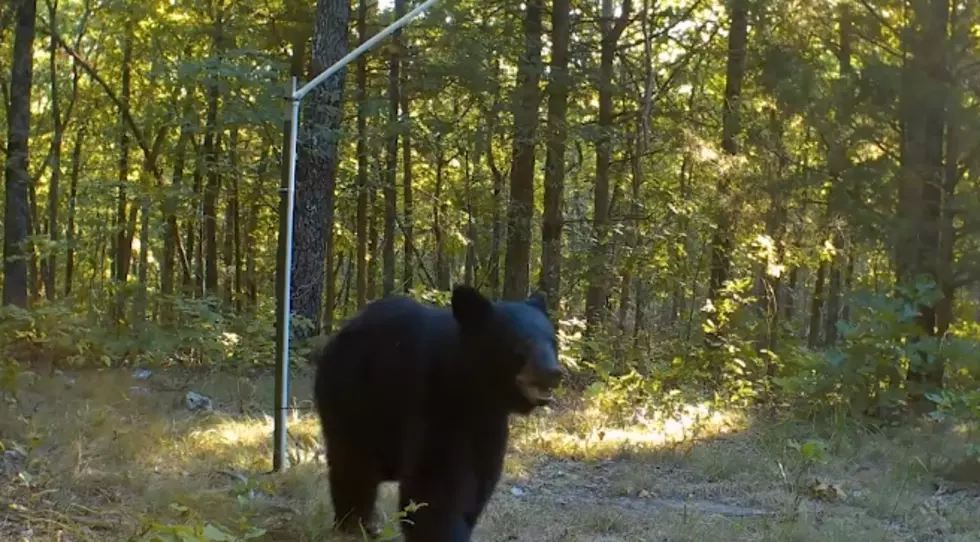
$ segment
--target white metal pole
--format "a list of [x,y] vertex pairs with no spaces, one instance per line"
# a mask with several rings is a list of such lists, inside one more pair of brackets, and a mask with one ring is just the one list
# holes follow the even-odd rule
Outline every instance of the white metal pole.
[[295,187],[299,117],[301,99],[296,97],[297,77],[293,76],[291,80],[291,116],[289,142],[286,218],[286,240],[284,273],[282,282],[283,312],[280,371],[277,376],[281,383],[281,393],[278,399],[276,418],[278,440],[275,444],[275,454],[274,462],[283,470],[288,467],[287,443],[289,369],[290,320],[291,312],[291,278],[293,235],[293,225],[295,202]]
[[287,196],[284,275],[282,283],[283,303],[280,370],[276,376],[282,391],[278,401],[275,422],[278,441],[274,443],[274,465],[278,465],[284,470],[287,466],[286,448],[287,444],[289,361],[290,322],[291,304],[291,279],[293,236],[293,223],[295,199],[295,186],[299,116],[301,101],[310,91],[385,38],[404,26],[425,12],[440,0],[427,0],[366,41],[334,64],[322,72],[297,91],[297,78],[292,76],[291,107],[291,122],[289,139]]

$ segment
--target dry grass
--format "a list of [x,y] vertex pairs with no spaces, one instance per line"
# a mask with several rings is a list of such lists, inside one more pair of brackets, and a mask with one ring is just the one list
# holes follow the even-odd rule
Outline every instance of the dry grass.
[[[975,517],[980,493],[972,487],[979,466],[962,460],[969,439],[954,428],[920,427],[874,432],[843,421],[832,427],[799,422],[761,423],[737,412],[719,413],[700,405],[669,416],[649,414],[627,427],[610,427],[602,413],[580,405],[514,421],[515,431],[504,479],[478,529],[478,541],[696,541],[719,540],[774,541],[980,540],[980,521]],[[149,381],[134,380],[128,371],[96,371],[60,376],[23,379],[17,397],[0,403],[0,444],[27,452],[27,464],[20,470],[11,451],[0,466],[0,540],[131,540],[152,525],[218,523],[233,533],[260,526],[266,533],[257,540],[341,540],[328,531],[331,513],[323,464],[318,459],[319,427],[308,406],[309,382],[305,375],[293,381],[297,409],[290,431],[295,466],[282,475],[265,474],[271,467],[271,419],[261,411],[271,403],[271,379],[253,375],[156,373]],[[808,467],[787,443],[819,436],[828,446],[826,462]],[[182,403],[188,388],[213,397],[216,411],[193,414]],[[384,512],[395,513],[395,488],[387,485],[382,492]]]

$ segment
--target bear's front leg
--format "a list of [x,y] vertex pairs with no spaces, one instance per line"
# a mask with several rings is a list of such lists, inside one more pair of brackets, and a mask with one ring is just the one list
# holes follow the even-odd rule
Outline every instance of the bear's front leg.
[[464,516],[472,531],[492,496],[502,474],[509,432],[508,420],[505,416],[497,419],[489,419],[478,425],[480,431],[471,433],[469,439],[469,470],[472,474],[473,484],[465,501]]
[[408,514],[401,526],[405,542],[470,542],[473,526],[466,517],[478,486],[467,446],[459,446],[465,442],[457,431],[431,432],[439,436],[439,439],[427,439],[406,467],[399,482],[399,508],[404,511],[412,502],[419,506]]
[[463,429],[432,431],[440,438],[428,440],[414,459],[406,477],[400,481],[400,506],[402,510],[413,502],[422,506],[406,518],[413,523],[404,523],[402,529],[406,542],[469,542],[476,525],[492,495],[502,473],[508,430],[506,416],[498,419],[483,419],[463,425]]
[[408,514],[401,526],[405,542],[470,542],[474,524],[469,520],[467,513],[475,485],[473,474],[460,466],[446,463],[439,473],[427,469],[417,471],[401,482],[399,489],[399,509],[404,510],[413,503],[419,506]]

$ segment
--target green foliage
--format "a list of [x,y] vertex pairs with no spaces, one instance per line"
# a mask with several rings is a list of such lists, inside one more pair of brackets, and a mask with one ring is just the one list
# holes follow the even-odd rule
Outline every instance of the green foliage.
[[397,511],[393,518],[388,518],[379,526],[378,533],[374,536],[369,535],[362,526],[362,539],[366,542],[371,540],[390,541],[398,539],[401,535],[399,525],[403,523],[411,523],[412,520],[407,517],[428,504],[426,503],[416,503],[410,500],[409,504],[402,509]]
[[240,530],[245,531],[241,534],[234,534],[224,526],[211,522],[203,522],[196,519],[196,514],[189,508],[181,504],[171,503],[170,507],[172,511],[182,516],[190,516],[190,521],[180,524],[163,524],[151,521],[145,527],[137,541],[142,542],[241,542],[262,537],[267,533],[261,528],[250,527],[246,525],[240,526]]
[[139,542],[237,542],[259,538],[265,535],[265,530],[256,528],[252,529],[241,535],[232,534],[220,526],[209,522],[188,524],[168,525],[153,523],[149,524],[149,531],[139,538]]
[[[230,367],[265,366],[275,364],[275,326],[270,314],[240,315],[215,310],[215,299],[201,299],[162,296],[156,299],[169,311],[169,321],[150,321],[128,328],[106,328],[99,317],[78,313],[68,301],[41,304],[29,310],[7,307],[0,309],[0,349],[10,359],[26,361],[50,360],[54,367],[77,367],[135,365],[199,364]],[[295,315],[291,327],[292,336],[302,336],[310,327],[310,321]],[[294,340],[290,344],[291,356],[295,359],[305,356],[309,348],[308,344]],[[10,370],[17,368],[8,364]]]
[[[899,408],[908,400],[909,392],[905,378],[908,368],[925,362],[944,363],[961,368],[961,377],[971,374],[968,380],[973,381],[977,376],[974,363],[963,363],[971,358],[976,348],[976,342],[953,338],[942,339],[925,336],[916,341],[909,341],[908,337],[923,335],[917,321],[919,306],[932,300],[936,296],[932,288],[920,287],[915,290],[905,290],[906,296],[902,298],[865,291],[857,293],[850,298],[855,315],[851,322],[838,321],[839,343],[833,348],[821,352],[798,347],[783,355],[780,374],[772,380],[786,396],[798,402],[801,407],[813,406],[821,408],[842,406],[857,414],[875,413]],[[943,397],[939,404],[951,406],[949,395],[931,395],[935,398]]]
[[803,482],[812,478],[811,474],[814,468],[828,460],[828,445],[825,441],[815,438],[810,438],[801,443],[791,438],[787,443],[787,447],[797,452],[795,459],[795,466],[788,472],[780,465],[784,481],[793,496],[792,510],[796,511],[805,494],[805,490],[812,487]]

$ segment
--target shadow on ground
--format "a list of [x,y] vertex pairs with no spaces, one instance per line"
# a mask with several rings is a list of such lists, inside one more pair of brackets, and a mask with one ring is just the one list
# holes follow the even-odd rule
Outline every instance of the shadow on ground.
[[[971,485],[942,479],[939,474],[952,472],[953,459],[967,443],[954,429],[916,428],[877,433],[846,422],[831,428],[798,422],[761,423],[736,412],[717,412],[700,405],[668,415],[648,415],[627,428],[605,427],[594,413],[573,406],[514,421],[514,436],[503,480],[477,531],[477,541],[695,541],[978,540],[980,524],[973,516],[980,499]],[[271,474],[271,376],[159,370],[146,380],[135,379],[130,371],[104,370],[24,379],[16,396],[0,404],[0,440],[5,450],[0,470],[0,540],[132,540],[155,526],[213,524],[238,534],[257,527],[266,532],[259,540],[343,540],[329,532],[330,507],[317,420],[309,408],[310,376],[299,369],[293,381],[294,410],[289,431],[294,467],[281,474]],[[813,438],[827,444],[826,461],[807,467],[789,444]],[[209,412],[190,412],[183,399],[188,390],[211,397],[216,408]],[[391,483],[382,489],[382,511],[395,513],[396,489]]]

